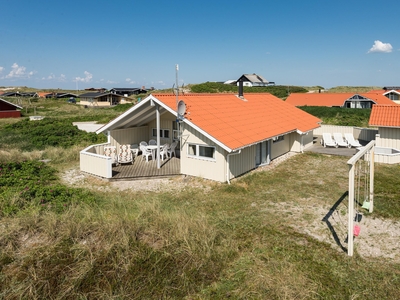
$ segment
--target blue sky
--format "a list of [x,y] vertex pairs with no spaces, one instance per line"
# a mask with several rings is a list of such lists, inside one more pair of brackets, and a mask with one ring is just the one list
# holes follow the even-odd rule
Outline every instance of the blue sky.
[[0,34],[0,86],[24,86],[40,88],[82,89],[92,87],[154,87],[158,89],[169,88],[175,83],[175,65],[179,64],[179,85],[185,84],[238,79],[242,74],[255,73],[277,84],[307,86],[320,85],[326,88],[342,85],[353,86],[400,86],[399,73],[400,67],[400,35],[395,16],[400,9],[400,1],[342,0],[275,1],[263,0],[253,1],[221,0],[184,1],[152,0],[143,1],[127,0],[99,1],[75,0],[64,1],[54,0],[3,0],[1,5]]

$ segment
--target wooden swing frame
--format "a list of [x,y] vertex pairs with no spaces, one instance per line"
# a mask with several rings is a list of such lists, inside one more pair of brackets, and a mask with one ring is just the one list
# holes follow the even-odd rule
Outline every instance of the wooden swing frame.
[[349,196],[348,213],[348,255],[353,257],[354,247],[354,215],[355,185],[355,167],[356,163],[366,155],[365,159],[369,161],[370,166],[369,193],[369,201],[370,203],[369,208],[369,212],[372,213],[373,211],[374,185],[374,159],[375,141],[370,141],[366,146],[361,148],[359,152],[354,155],[347,163],[349,167],[349,188],[348,192]]

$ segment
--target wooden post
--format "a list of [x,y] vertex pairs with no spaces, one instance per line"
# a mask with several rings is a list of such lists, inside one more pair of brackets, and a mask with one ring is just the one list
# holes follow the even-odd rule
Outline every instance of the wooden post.
[[157,136],[157,147],[155,152],[157,157],[157,168],[160,169],[160,115],[159,106],[160,105],[156,104],[156,118]]
[[353,246],[354,224],[354,165],[352,164],[353,165],[349,165],[349,189],[348,194],[349,198],[348,209],[348,254],[349,256],[353,256]]
[[370,201],[369,212],[371,213],[373,212],[374,196],[374,147],[372,147],[370,153],[370,188],[369,203]]
[[[354,169],[358,161],[364,158],[364,154],[365,155],[369,153],[370,157],[368,158],[370,161],[370,201],[373,201],[374,179],[373,181],[374,167],[374,151],[375,141],[370,141],[366,146],[349,159],[347,163],[349,167],[349,187],[348,192],[349,192],[348,215],[348,255],[353,256],[354,223],[354,199],[355,169]],[[370,203],[370,212],[372,212],[372,203]]]

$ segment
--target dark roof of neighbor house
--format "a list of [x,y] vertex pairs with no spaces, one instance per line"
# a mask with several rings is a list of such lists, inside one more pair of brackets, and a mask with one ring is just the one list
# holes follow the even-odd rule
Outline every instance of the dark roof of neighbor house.
[[[277,136],[293,132],[305,133],[319,127],[321,120],[295,107],[268,93],[246,93],[242,99],[235,94],[222,93],[224,94],[189,94],[179,95],[179,99],[186,103],[186,113],[183,122],[200,132],[229,152],[250,146]],[[176,96],[171,94],[152,94],[124,113],[101,128],[96,132],[99,133],[111,130],[144,125],[155,118],[154,109],[151,104],[157,102],[160,106],[160,113],[167,111],[175,115],[177,109]]]
[[23,109],[21,106],[14,104],[1,98],[0,97],[0,101],[10,106],[14,107],[18,109]]
[[44,97],[49,98],[63,98],[76,97],[74,98],[79,97],[76,94],[68,93],[49,93]]
[[97,92],[103,91],[103,92],[107,90],[106,88],[95,88],[91,87],[93,88],[86,88],[85,91],[99,91]]
[[400,128],[400,105],[374,105],[371,111],[370,119],[369,120],[369,125],[371,126],[386,127],[393,127]]
[[135,91],[140,89],[138,88],[114,88],[110,89],[110,91]]
[[254,73],[252,74],[244,74],[236,81],[240,81],[246,79],[248,80],[246,81],[261,83],[268,83],[268,81],[261,76]]
[[345,102],[351,98],[359,95],[370,100],[376,104],[393,104],[393,101],[379,93],[292,93],[285,101],[295,106],[324,106],[331,107],[336,106],[340,107],[344,106]]
[[387,91],[388,90],[400,90],[400,86],[386,86],[388,87],[383,87],[383,90]]
[[244,81],[248,81],[254,83],[270,84],[274,84],[274,82],[270,82],[266,80],[266,79],[261,76],[254,73],[252,74],[243,74],[237,81],[237,82]]
[[90,93],[85,93],[80,95],[79,97],[82,98],[97,98],[108,95],[112,95],[116,97],[123,97],[123,96],[119,94],[115,94],[110,92],[100,93],[102,92],[88,92]]
[[1,96],[6,97],[21,96],[21,93],[17,92],[6,92],[2,94],[1,95]]

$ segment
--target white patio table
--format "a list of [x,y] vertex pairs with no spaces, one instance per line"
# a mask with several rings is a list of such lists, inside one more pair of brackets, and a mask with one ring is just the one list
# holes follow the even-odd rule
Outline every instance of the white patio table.
[[[155,160],[156,158],[155,159],[155,154],[157,147],[157,145],[147,145],[146,147],[147,149],[152,151],[152,159]],[[161,144],[160,147],[161,148],[162,148]]]

